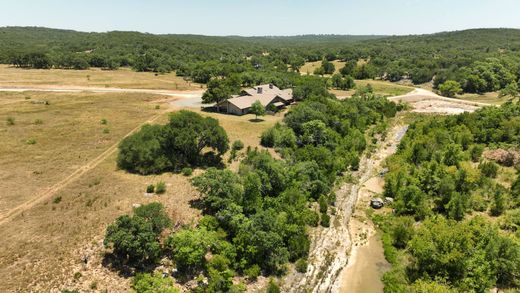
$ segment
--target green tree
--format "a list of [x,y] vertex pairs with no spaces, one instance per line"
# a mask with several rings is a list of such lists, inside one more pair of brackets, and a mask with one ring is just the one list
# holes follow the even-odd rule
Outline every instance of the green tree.
[[[164,126],[154,125],[146,125],[138,132],[124,139],[119,146],[118,166],[131,172],[136,172],[142,174],[158,173],[169,170],[179,170],[187,166],[216,164],[224,153],[229,149],[229,142],[225,130],[219,125],[218,120],[208,117],[203,117],[196,113],[183,110],[170,115],[170,123]],[[208,153],[202,153],[205,149]]]
[[326,59],[322,61],[321,68],[323,69],[323,73],[325,74],[329,74],[329,75],[334,73],[335,71],[335,65]]
[[265,115],[265,108],[261,103],[261,102],[257,100],[251,105],[250,112],[255,115],[255,120],[258,120],[258,116],[262,116]]
[[441,95],[449,97],[455,97],[455,95],[460,93],[462,92],[461,85],[457,81],[449,80],[439,86],[439,90],[441,94]]
[[213,79],[208,82],[206,92],[203,94],[202,99],[203,103],[213,103],[217,104],[217,111],[219,110],[218,105],[221,102],[230,98],[233,93],[233,90],[225,80],[219,79]]
[[156,202],[140,206],[134,209],[134,215],[143,219],[152,224],[152,227],[155,233],[159,234],[166,228],[171,227],[171,221],[170,219],[164,210],[164,206],[160,203]]
[[177,269],[185,273],[194,273],[204,267],[205,259],[206,254],[210,251],[210,247],[214,245],[219,241],[215,232],[208,231],[204,228],[200,228],[198,229],[184,229],[177,232],[168,238],[166,242],[166,245],[171,252],[172,258],[175,262]]
[[114,255],[120,259],[133,265],[140,266],[149,263],[155,263],[158,259],[161,252],[160,244],[158,238],[158,234],[154,231],[152,223],[140,217],[136,216],[132,217],[125,215],[118,218],[115,223],[108,226],[103,244],[107,247],[112,246]]
[[514,81],[513,81],[509,84],[499,92],[499,97],[509,97],[512,99],[516,98],[519,94],[519,91],[517,83]]

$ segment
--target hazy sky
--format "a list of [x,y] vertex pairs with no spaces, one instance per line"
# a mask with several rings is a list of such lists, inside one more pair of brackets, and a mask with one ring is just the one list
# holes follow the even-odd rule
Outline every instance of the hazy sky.
[[155,33],[186,33],[212,35],[286,35],[309,34],[413,34],[486,27],[501,27],[520,28],[520,0],[314,0],[111,0],[0,0],[0,26],[40,26],[88,31],[128,30]]

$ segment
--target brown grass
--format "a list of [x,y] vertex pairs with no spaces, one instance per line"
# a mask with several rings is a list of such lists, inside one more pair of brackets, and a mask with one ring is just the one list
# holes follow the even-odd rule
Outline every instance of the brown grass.
[[458,95],[457,98],[474,102],[487,103],[487,104],[500,105],[506,102],[507,102],[510,97],[499,97],[499,93],[497,92],[489,92],[491,93],[479,94],[469,94],[469,93],[461,95]]
[[[195,223],[200,212],[189,203],[198,197],[198,193],[191,185],[188,178],[181,175],[168,173],[158,176],[142,176],[129,174],[116,168],[116,152],[100,164],[58,191],[52,197],[30,208],[1,226],[0,251],[0,291],[58,291],[65,288],[88,291],[91,283],[96,282],[99,290],[128,291],[129,281],[101,265],[103,249],[101,242],[107,225],[120,215],[130,213],[133,205],[157,201],[164,203],[176,226]],[[29,92],[25,93],[0,93],[0,140],[5,143],[0,144],[0,190],[5,191],[0,196],[0,208],[3,213],[30,199],[54,184],[116,143],[133,128],[169,107],[164,98],[152,95],[133,94],[43,93]],[[282,115],[262,117],[263,122],[250,122],[254,115],[235,116],[197,111],[201,114],[217,118],[228,133],[230,140],[241,139],[246,146],[258,147],[260,133],[282,119]],[[168,185],[166,195],[147,197],[144,193],[146,185],[163,181]],[[168,114],[163,114],[156,122],[165,123],[168,119]],[[15,125],[7,126],[6,117],[14,117]],[[164,100],[160,110],[154,109],[158,99]],[[81,279],[75,281],[73,275],[79,271],[82,275]],[[84,256],[89,256],[88,266],[82,263]],[[27,144],[27,139],[34,139],[37,144]],[[48,100],[50,105],[33,103]],[[103,118],[107,119],[108,125],[100,124]],[[53,202],[55,198],[62,198],[58,203]],[[42,124],[34,124],[37,119],[41,120]],[[195,174],[200,174],[203,170],[195,170]],[[106,128],[110,129],[109,133],[102,132]]]
[[397,96],[406,94],[414,90],[413,87],[401,85],[394,83],[386,81],[376,80],[355,80],[356,86],[357,87],[354,89],[347,91],[331,89],[330,92],[334,94],[339,98],[343,98],[352,96],[356,91],[357,88],[363,87],[367,86],[369,83],[373,88],[375,93],[384,96]]
[[[321,66],[322,62],[323,61],[317,61],[313,62],[306,62],[302,68],[300,69],[300,73],[305,75],[308,74],[312,75],[315,69]],[[345,62],[338,60],[333,60],[335,61],[331,61],[335,66],[335,72],[333,73],[339,73],[340,69],[344,67],[346,62]]]
[[67,86],[113,88],[159,89],[166,90],[177,90],[200,89],[202,85],[186,81],[182,77],[178,77],[173,73],[158,75],[148,72],[135,72],[128,68],[123,68],[113,71],[108,71],[99,69],[77,70],[72,70],[52,69],[48,70],[30,69],[22,69],[13,67],[6,65],[0,65],[0,86],[7,87],[42,86]]

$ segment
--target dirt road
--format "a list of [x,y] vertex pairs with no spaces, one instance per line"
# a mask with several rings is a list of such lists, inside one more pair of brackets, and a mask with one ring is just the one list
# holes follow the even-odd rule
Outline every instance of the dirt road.
[[404,102],[410,104],[412,108],[412,112],[422,113],[443,114],[459,114],[465,112],[473,112],[478,109],[485,106],[491,106],[488,104],[468,101],[440,96],[430,91],[424,89],[416,88],[415,90],[405,95],[390,97],[388,99],[395,102]]
[[137,93],[154,94],[173,97],[184,98],[200,98],[205,90],[180,91],[164,90],[142,89],[114,88],[87,87],[75,86],[39,86],[37,87],[0,87],[0,92],[24,92],[28,91],[51,92],[69,92],[73,93],[82,92],[107,93]]

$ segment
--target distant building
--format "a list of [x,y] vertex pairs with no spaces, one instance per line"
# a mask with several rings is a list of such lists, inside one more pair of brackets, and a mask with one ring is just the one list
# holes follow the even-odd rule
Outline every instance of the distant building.
[[243,115],[249,113],[251,106],[255,101],[259,101],[265,107],[272,105],[279,109],[283,108],[294,102],[293,93],[292,89],[282,90],[272,84],[267,84],[265,85],[260,85],[256,87],[242,91],[240,95],[234,96],[227,100],[221,102],[217,104],[218,108],[223,112],[230,113],[228,114]]

